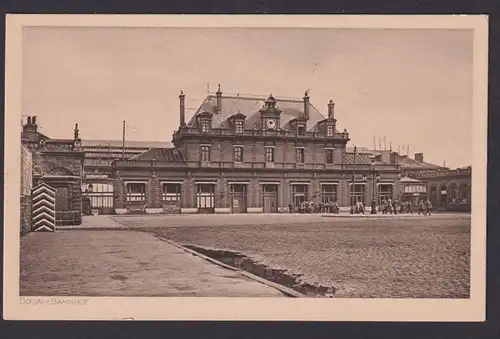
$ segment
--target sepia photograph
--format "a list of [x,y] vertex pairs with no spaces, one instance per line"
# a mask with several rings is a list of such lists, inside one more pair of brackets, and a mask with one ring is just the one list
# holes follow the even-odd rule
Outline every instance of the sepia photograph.
[[485,315],[485,208],[487,21],[483,16],[402,17],[316,16],[291,17],[141,16],[86,16],[12,15],[7,19],[6,172],[6,239],[4,303],[15,319],[145,319],[416,320],[481,321]]

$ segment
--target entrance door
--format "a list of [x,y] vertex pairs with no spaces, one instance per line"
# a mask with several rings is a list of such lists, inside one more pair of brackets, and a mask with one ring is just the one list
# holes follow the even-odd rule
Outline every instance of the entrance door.
[[267,185],[263,185],[263,212],[266,213],[277,213],[278,211],[278,185],[274,184],[269,184]]
[[233,184],[235,185],[231,185],[231,212],[234,213],[246,213],[247,211],[247,186],[243,184]]
[[199,184],[198,186],[197,199],[197,203],[198,213],[202,213],[209,214],[215,213],[215,184]]

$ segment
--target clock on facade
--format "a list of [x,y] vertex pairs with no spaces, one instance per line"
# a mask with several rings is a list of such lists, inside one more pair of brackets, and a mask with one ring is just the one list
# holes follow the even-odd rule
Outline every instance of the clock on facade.
[[267,119],[266,121],[266,125],[267,129],[275,129],[276,127],[276,120],[272,119]]

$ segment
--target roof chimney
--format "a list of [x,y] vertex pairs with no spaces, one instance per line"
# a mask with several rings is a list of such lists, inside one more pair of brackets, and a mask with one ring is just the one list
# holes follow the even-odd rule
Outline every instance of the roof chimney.
[[218,86],[218,91],[216,93],[217,101],[216,112],[219,113],[221,112],[221,103],[222,93],[220,87],[220,83]]
[[29,134],[33,135],[37,133],[37,127],[36,120],[36,116],[31,117],[30,115],[27,119],[27,123],[24,125],[23,126],[23,135],[28,138],[28,134]]
[[181,91],[179,96],[180,104],[180,128],[184,127],[186,125],[185,120],[185,96],[182,90]]
[[75,124],[74,133],[74,140],[78,140],[80,139],[79,136],[79,132],[78,123]]
[[423,163],[424,161],[424,157],[423,153],[415,153],[414,155],[414,159],[419,162]]
[[307,90],[303,98],[304,102],[304,114],[305,118],[309,119],[309,105],[310,107],[309,100],[309,96]]
[[328,118],[333,119],[334,119],[334,110],[335,102],[334,104],[333,100],[330,100],[328,104]]

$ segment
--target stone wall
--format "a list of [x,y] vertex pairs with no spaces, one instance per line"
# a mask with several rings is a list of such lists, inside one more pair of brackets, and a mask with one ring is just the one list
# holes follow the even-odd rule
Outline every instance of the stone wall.
[[20,231],[21,235],[31,231],[31,197],[29,196],[21,196],[20,201]]
[[31,230],[31,192],[32,186],[33,164],[33,160],[32,153],[25,147],[21,145],[21,168],[20,175],[21,173],[20,184],[20,233],[25,234]]

